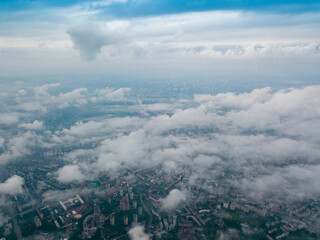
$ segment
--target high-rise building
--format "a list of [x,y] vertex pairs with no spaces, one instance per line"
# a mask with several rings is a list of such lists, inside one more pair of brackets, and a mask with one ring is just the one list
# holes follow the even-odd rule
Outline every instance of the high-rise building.
[[133,208],[136,209],[137,209],[137,201],[133,201]]
[[138,222],[138,216],[139,215],[135,214],[133,216],[133,222],[136,223]]
[[120,201],[120,209],[123,211],[128,211],[130,209],[129,198],[127,193]]
[[134,197],[134,193],[132,191],[130,194],[130,199],[132,200]]
[[110,218],[110,225],[115,225],[115,218],[113,214]]
[[141,216],[143,212],[142,213],[142,208],[141,205],[138,209],[138,214]]
[[124,219],[124,225],[127,226],[128,224],[128,216],[124,216],[123,221]]

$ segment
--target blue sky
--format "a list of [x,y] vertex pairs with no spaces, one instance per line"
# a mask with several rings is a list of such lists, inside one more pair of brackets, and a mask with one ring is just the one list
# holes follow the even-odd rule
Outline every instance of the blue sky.
[[[183,1],[177,0],[130,0],[126,1],[109,1],[110,3],[108,7],[104,6],[108,12],[114,12],[114,15],[131,16],[142,16],[152,14],[180,13],[184,12],[195,11],[222,10],[235,10],[237,9],[246,10],[281,11],[286,12],[290,11],[299,12],[319,10],[319,0],[313,0],[304,1],[298,0],[249,0],[223,0],[219,1],[201,0],[187,0]],[[94,4],[99,1],[71,0],[67,1],[47,0],[24,0],[26,1],[18,0],[2,0],[0,3],[2,10],[8,11],[13,11],[31,9],[40,9],[54,7],[68,7],[81,4],[93,3]]]
[[300,81],[304,78],[316,81],[319,77],[318,69],[320,54],[320,1],[284,1],[257,1],[220,1],[136,0],[70,1],[13,1],[0,1],[0,77],[59,74],[64,75],[91,74],[107,76],[141,77],[176,78],[221,78],[230,79],[241,76],[242,79],[274,79]]

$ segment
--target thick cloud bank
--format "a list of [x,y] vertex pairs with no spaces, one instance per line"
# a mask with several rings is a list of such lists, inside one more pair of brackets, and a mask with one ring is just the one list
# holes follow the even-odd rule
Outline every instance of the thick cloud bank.
[[14,195],[19,193],[23,193],[23,189],[22,186],[24,183],[24,182],[23,178],[17,175],[14,175],[8,179],[3,183],[0,183],[0,193],[5,194],[9,194]]

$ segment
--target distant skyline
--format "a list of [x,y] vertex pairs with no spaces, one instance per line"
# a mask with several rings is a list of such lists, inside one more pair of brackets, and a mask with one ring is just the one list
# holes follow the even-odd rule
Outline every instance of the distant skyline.
[[205,79],[214,81],[215,79],[235,81],[287,81],[316,83],[320,75],[318,68],[320,61],[320,1],[201,1],[193,1],[110,0],[104,1],[0,1],[0,78],[36,76],[76,76],[89,75],[137,79],[141,78],[190,80]]

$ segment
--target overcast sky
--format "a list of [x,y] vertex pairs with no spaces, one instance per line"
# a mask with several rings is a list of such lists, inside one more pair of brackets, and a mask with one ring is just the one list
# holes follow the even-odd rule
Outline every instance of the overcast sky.
[[183,79],[187,78],[200,79],[208,78],[213,79],[220,78],[232,81],[238,80],[295,81],[315,82],[319,80],[320,38],[320,1],[238,1],[219,1],[137,0],[75,1],[13,1],[0,1],[0,79],[16,76],[22,77],[31,76],[67,75],[74,76],[85,74],[109,77],[116,75],[128,78],[170,78]]

